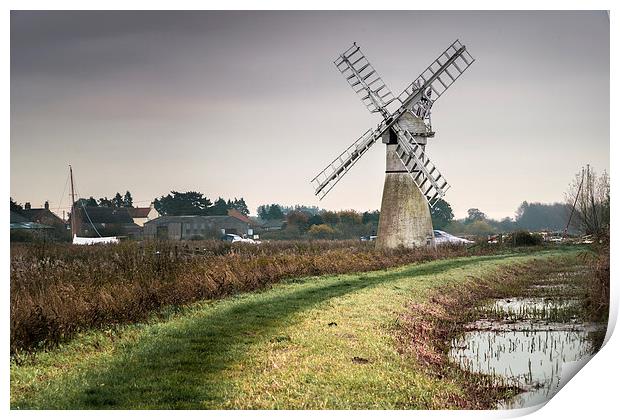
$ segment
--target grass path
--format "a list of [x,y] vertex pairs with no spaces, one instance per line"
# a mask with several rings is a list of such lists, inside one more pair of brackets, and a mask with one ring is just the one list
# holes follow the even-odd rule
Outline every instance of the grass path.
[[226,299],[192,305],[163,321],[124,327],[115,332],[97,331],[82,335],[56,350],[37,354],[19,363],[14,359],[11,364],[11,408],[216,408],[443,408],[449,406],[450,395],[460,395],[464,391],[458,382],[430,377],[412,358],[396,351],[393,335],[396,317],[411,302],[422,302],[435,287],[467,281],[468,276],[483,276],[504,267],[532,259],[575,255],[576,251],[558,250],[441,260],[375,272],[304,278],[283,283],[263,292],[249,293]]

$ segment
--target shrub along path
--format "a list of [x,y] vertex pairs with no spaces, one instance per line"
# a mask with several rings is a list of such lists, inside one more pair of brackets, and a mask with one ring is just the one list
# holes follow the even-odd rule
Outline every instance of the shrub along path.
[[457,407],[451,402],[464,397],[465,387],[458,380],[430,375],[413,357],[398,352],[394,336],[398,316],[412,302],[424,302],[437,287],[467,282],[470,276],[479,277],[491,275],[504,267],[537,259],[576,255],[576,250],[556,249],[526,254],[522,253],[449,259],[366,273],[302,278],[283,282],[266,291],[244,294],[225,299],[194,304],[159,321],[122,327],[114,331],[95,331],[82,335],[54,350],[13,358],[11,362],[11,404],[12,408],[275,408],[442,408]]

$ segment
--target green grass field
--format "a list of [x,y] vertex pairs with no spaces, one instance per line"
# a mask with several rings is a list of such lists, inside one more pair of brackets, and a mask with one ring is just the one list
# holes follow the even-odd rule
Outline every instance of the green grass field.
[[451,396],[463,394],[465,389],[459,381],[431,376],[412,356],[397,352],[394,335],[397,317],[412,302],[424,302],[436,287],[467,282],[469,276],[482,277],[500,269],[530,260],[576,255],[577,249],[556,249],[543,251],[441,260],[382,271],[333,276],[311,277],[287,281],[264,291],[191,305],[145,324],[134,324],[111,331],[94,331],[80,335],[55,350],[14,357],[11,362],[11,408],[81,409],[192,409],[207,408],[286,409],[321,409],[457,408],[450,405]]

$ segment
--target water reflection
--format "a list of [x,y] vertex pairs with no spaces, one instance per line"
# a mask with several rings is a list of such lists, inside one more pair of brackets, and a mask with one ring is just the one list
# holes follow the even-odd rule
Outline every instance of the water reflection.
[[522,319],[555,319],[556,315],[566,312],[574,312],[574,307],[579,303],[579,299],[563,299],[541,298],[509,298],[496,300],[485,308],[485,312],[499,314],[501,318]]
[[525,391],[514,398],[501,404],[498,408],[520,408],[534,405],[547,401],[557,391],[561,376],[563,363],[577,361],[592,354],[595,350],[588,334],[605,327],[599,324],[581,323],[574,316],[567,322],[549,321],[559,312],[575,311],[578,300],[574,299],[551,300],[544,298],[514,298],[497,300],[484,308],[492,317],[484,318],[466,326],[467,333],[453,340],[449,357],[463,368],[478,373],[491,374],[504,384],[516,386]]

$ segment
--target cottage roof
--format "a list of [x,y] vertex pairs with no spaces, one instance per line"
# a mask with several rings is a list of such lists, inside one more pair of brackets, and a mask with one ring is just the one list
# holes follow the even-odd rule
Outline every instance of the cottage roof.
[[22,215],[14,211],[10,211],[10,222],[11,224],[16,223],[28,222],[28,219]]
[[29,221],[40,223],[44,223],[49,225],[64,224],[64,221],[59,217],[48,209],[46,208],[33,208],[29,209],[25,209],[20,211],[21,216],[25,218]]
[[228,212],[228,216],[230,216],[238,219],[245,223],[247,223],[251,225],[257,225],[257,223],[236,209],[229,209]]
[[91,207],[87,206],[86,208],[80,207],[76,208],[75,210],[79,216],[81,223],[89,223],[89,219],[93,223],[127,224],[133,223],[133,220],[126,208],[95,207]]
[[131,218],[146,218],[148,215],[151,209],[151,207],[135,207],[131,208],[127,208],[127,211]]

